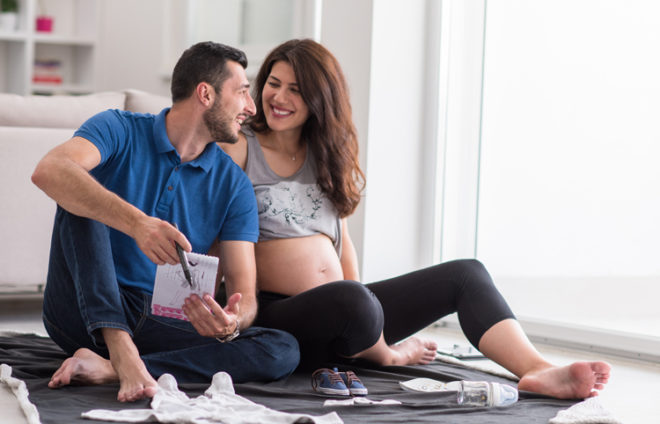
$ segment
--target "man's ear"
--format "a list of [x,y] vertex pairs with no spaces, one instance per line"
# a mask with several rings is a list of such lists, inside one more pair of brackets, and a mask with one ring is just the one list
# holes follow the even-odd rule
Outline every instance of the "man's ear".
[[213,106],[214,100],[216,95],[215,90],[211,85],[205,82],[202,82],[197,85],[195,93],[198,99],[204,106],[209,107]]

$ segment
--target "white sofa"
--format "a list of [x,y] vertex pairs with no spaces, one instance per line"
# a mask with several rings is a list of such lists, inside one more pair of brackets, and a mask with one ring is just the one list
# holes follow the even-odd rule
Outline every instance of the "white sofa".
[[97,93],[83,96],[24,96],[0,93],[0,195],[0,296],[22,294],[41,294],[46,278],[50,243],[55,205],[54,201],[32,184],[30,177],[38,161],[53,147],[71,138],[75,130],[88,118],[98,112],[114,108],[142,112],[155,113],[172,104],[169,97],[155,95],[137,90],[130,89],[121,91]]

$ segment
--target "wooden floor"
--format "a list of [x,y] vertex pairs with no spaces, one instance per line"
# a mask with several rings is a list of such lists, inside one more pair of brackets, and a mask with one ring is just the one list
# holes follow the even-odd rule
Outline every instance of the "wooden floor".
[[[536,345],[545,357],[557,364],[567,364],[577,360],[606,360],[613,366],[612,377],[606,389],[601,392],[600,400],[604,407],[623,423],[627,424],[660,423],[660,403],[657,399],[660,392],[660,364],[644,362],[612,357],[599,356],[595,354],[543,345]],[[0,331],[13,331],[45,334],[40,316],[40,307],[37,302],[0,302]],[[27,423],[12,394],[6,387],[2,386],[0,390],[0,411],[2,411],[2,424],[23,424]],[[432,338],[441,346],[451,347],[455,344],[468,344],[461,332],[451,328],[432,327],[421,332],[421,336]],[[502,370],[499,366],[488,360],[474,362],[475,363],[496,370]]]

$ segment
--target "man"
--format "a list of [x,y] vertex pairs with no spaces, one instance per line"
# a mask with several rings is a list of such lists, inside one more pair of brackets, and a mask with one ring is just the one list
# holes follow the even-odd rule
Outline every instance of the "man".
[[[236,140],[241,123],[255,110],[244,68],[248,65],[243,52],[220,44],[205,41],[186,50],[174,68],[171,86],[173,105],[156,116],[111,110],[92,116],[70,139],[47,154],[37,166],[31,180],[58,204],[54,227],[48,276],[44,299],[44,324],[51,338],[70,355],[52,377],[48,387],[57,388],[74,382],[85,384],[120,383],[118,401],[131,401],[153,396],[157,390],[156,378],[167,371],[181,382],[208,382],[216,371],[227,371],[235,382],[279,379],[293,372],[299,361],[298,344],[289,333],[250,326],[256,314],[256,274],[253,249],[259,233],[256,203],[249,179],[213,141]],[[229,299],[224,309],[209,295],[187,298],[183,309],[191,322],[151,315],[150,307],[157,265],[179,263],[175,242],[189,252],[217,252]]]

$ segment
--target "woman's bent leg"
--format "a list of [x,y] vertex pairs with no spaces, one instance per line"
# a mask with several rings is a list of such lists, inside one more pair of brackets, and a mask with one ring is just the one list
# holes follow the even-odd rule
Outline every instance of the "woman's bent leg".
[[351,281],[340,281],[323,285],[291,297],[280,296],[267,293],[260,293],[260,309],[256,325],[284,330],[294,335],[300,344],[301,362],[304,366],[312,367],[340,357],[350,357],[374,345],[382,333],[383,323],[383,312],[377,299],[362,284]]
[[405,338],[426,327],[446,315],[457,312],[461,326],[466,336],[475,347],[479,347],[479,341],[486,331],[500,321],[515,317],[506,302],[497,289],[485,268],[478,260],[458,260],[444,263],[380,282],[368,284],[367,288],[374,293],[382,305],[385,316],[384,336],[387,343],[392,344]]
[[547,362],[529,341],[504,299],[494,285],[490,276],[481,263],[475,260],[459,260],[445,263],[385,281],[368,285],[382,304],[385,315],[385,336],[388,343],[396,342],[420,330],[445,315],[457,312],[463,331],[472,344],[488,357],[520,377],[519,389],[531,391],[561,398],[582,398],[592,396],[606,384],[609,378],[610,366],[603,361],[577,362],[566,366],[558,367]]

